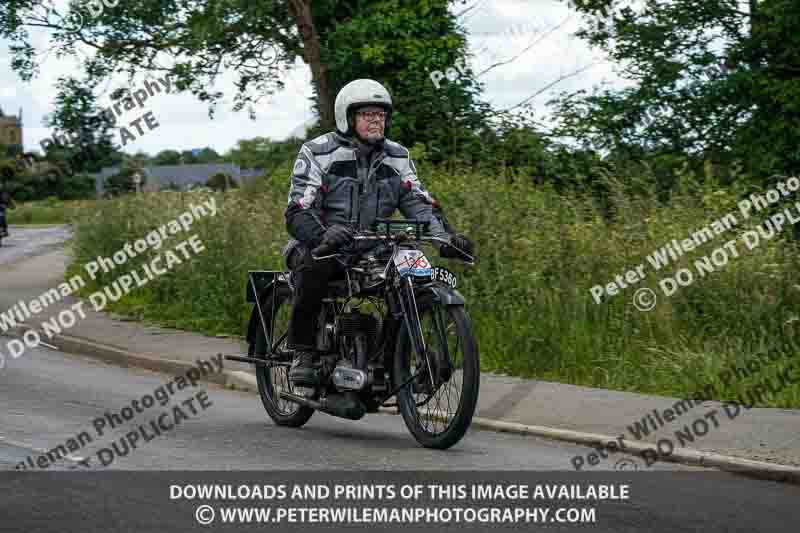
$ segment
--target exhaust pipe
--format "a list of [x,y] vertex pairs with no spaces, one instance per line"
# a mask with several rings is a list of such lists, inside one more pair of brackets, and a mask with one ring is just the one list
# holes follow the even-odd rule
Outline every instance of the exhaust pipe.
[[349,391],[342,394],[334,394],[317,401],[305,398],[301,396],[284,391],[281,391],[279,395],[281,399],[307,406],[333,416],[354,420],[358,420],[364,417],[366,413],[366,407],[357,396],[354,392]]

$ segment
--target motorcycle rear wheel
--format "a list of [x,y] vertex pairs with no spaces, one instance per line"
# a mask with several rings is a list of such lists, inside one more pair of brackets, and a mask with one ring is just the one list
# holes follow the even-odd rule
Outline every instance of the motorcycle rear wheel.
[[[310,407],[297,404],[278,397],[281,390],[296,394],[288,377],[290,361],[275,361],[268,366],[260,365],[256,366],[256,375],[259,392],[263,406],[272,420],[279,426],[294,427],[301,427],[311,418],[315,410]],[[276,314],[273,333],[276,339],[285,338],[276,349],[280,350],[285,349],[286,340],[284,335],[288,330],[289,318],[291,310],[290,298],[279,288],[280,296],[275,297],[275,309],[271,309],[272,299],[270,294],[261,305],[265,324],[269,326],[272,313]],[[267,359],[267,353],[273,341],[269,338],[269,332],[264,330],[259,319],[255,340],[251,347],[251,356],[256,358]],[[259,311],[254,309],[255,314]],[[290,292],[287,286],[286,291]]]

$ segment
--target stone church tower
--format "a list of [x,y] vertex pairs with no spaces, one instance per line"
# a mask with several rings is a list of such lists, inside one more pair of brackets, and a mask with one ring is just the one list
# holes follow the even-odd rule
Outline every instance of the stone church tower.
[[10,116],[6,116],[0,107],[0,145],[16,145],[23,146],[22,112],[21,108],[18,117]]

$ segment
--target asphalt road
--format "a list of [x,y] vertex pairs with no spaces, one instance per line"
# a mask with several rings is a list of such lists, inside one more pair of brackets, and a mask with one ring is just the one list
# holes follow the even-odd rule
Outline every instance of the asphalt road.
[[[67,226],[58,226],[34,228],[16,226],[12,225],[9,229],[9,237],[3,239],[0,249],[0,267],[7,266],[38,254],[62,247],[70,234]],[[0,282],[0,289],[2,289],[2,282]]]
[[[201,383],[167,395],[165,388],[173,376],[107,365],[88,358],[39,347],[28,351],[0,372],[0,471],[0,531],[30,531],[43,528],[41,509],[57,519],[46,523],[59,531],[72,531],[73,527],[56,527],[81,522],[81,530],[132,531],[152,530],[175,531],[199,527],[192,519],[171,516],[179,506],[166,497],[164,480],[136,477],[87,478],[84,473],[124,471],[170,471],[176,477],[185,476],[181,471],[237,471],[242,476],[278,471],[327,475],[367,470],[395,473],[437,470],[479,476],[481,472],[530,473],[531,478],[567,473],[572,456],[589,452],[585,447],[555,441],[487,431],[470,431],[462,442],[446,452],[421,448],[408,433],[400,417],[378,413],[353,423],[316,412],[307,425],[297,430],[273,425],[256,396]],[[781,531],[800,522],[798,487],[665,463],[656,465],[651,471],[634,473],[640,490],[630,502],[607,506],[603,520],[591,528],[603,531]],[[54,247],[68,235],[64,229],[12,230],[15,236],[9,248],[0,248],[0,311],[5,310],[21,289],[5,290],[2,280],[3,267]],[[21,463],[38,472],[70,471],[72,478],[53,478],[44,489],[29,474],[12,472]],[[108,525],[112,511],[135,517],[124,524]],[[28,507],[32,498],[50,502],[33,513]],[[120,496],[131,490],[140,495],[135,505]],[[135,450],[122,441],[126,435],[137,435]],[[74,493],[68,503],[60,495],[68,485]],[[140,403],[148,396],[155,398],[153,406]],[[72,448],[68,458],[56,450]],[[157,400],[159,388],[163,391],[164,405]],[[110,426],[118,414],[121,421],[116,428]],[[17,527],[6,519],[18,516]],[[158,524],[154,517],[171,518]]]
[[[369,469],[402,470],[447,469],[476,470],[563,470],[573,455],[584,452],[584,448],[554,441],[486,431],[472,431],[460,445],[446,452],[422,449],[407,431],[400,417],[384,414],[371,415],[353,423],[316,412],[305,428],[295,429],[275,426],[268,418],[257,396],[202,383],[176,392],[164,408],[157,403],[135,415],[132,419],[111,431],[109,422],[100,436],[92,421],[108,412],[117,413],[171,380],[170,376],[112,366],[46,349],[35,349],[9,364],[0,378],[0,399],[4,406],[0,416],[0,468],[11,468],[28,454],[39,455],[34,449],[50,450],[85,430],[94,440],[73,455],[91,458],[89,469],[238,470],[242,469],[271,470]],[[133,430],[177,406],[189,417],[173,428],[104,468],[95,453]],[[195,401],[196,416],[182,401],[204,390],[211,405],[204,409]],[[87,468],[72,461],[62,461],[59,468]]]

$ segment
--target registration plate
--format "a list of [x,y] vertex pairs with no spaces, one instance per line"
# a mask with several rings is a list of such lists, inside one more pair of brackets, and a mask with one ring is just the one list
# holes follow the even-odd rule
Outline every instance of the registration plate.
[[432,274],[432,281],[438,281],[446,284],[453,288],[455,288],[457,284],[457,279],[455,275],[450,271],[446,268],[442,267],[434,267]]

